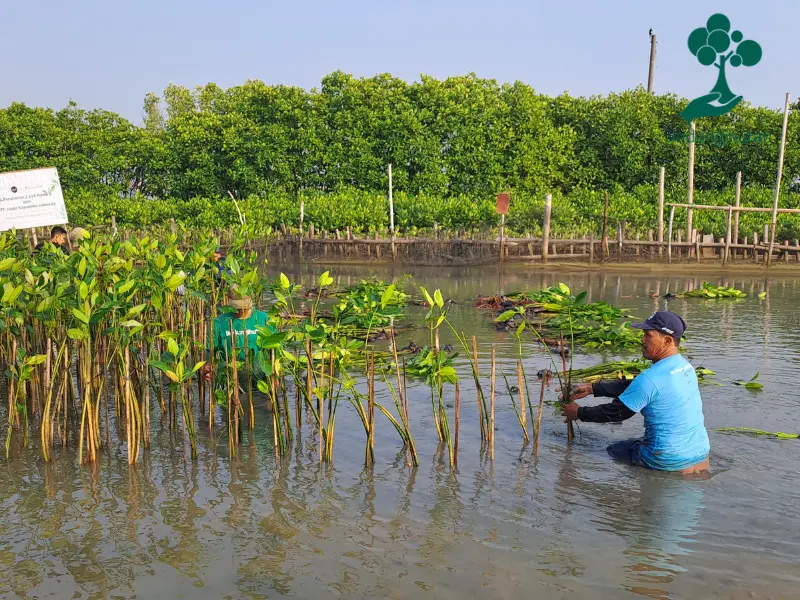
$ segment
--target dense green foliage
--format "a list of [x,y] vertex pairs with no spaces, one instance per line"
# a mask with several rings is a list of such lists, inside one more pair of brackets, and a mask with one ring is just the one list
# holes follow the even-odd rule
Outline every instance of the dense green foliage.
[[[211,83],[194,91],[170,85],[161,98],[151,93],[145,100],[143,127],[104,110],[85,111],[72,104],[59,112],[15,103],[0,111],[0,171],[57,165],[74,223],[102,223],[115,213],[119,223],[142,226],[174,219],[204,227],[226,226],[239,220],[228,191],[240,199],[249,222],[265,227],[298,223],[300,199],[304,199],[306,220],[321,229],[386,230],[386,165],[393,164],[397,226],[404,231],[429,228],[436,222],[445,229],[474,229],[497,225],[493,198],[501,189],[513,192],[508,224],[512,231],[537,231],[545,192],[554,193],[555,231],[596,229],[604,189],[611,194],[612,222],[622,218],[640,231],[654,226],[658,166],[666,168],[669,201],[684,200],[688,149],[678,138],[687,132],[679,113],[687,101],[674,95],[650,96],[641,89],[588,98],[542,96],[524,83],[502,84],[471,75],[438,80],[427,76],[412,84],[385,74],[361,80],[337,71],[323,78],[320,88],[311,91],[253,81],[225,90]],[[724,116],[700,120],[698,130],[706,142],[696,145],[696,202],[728,204],[736,171],[743,171],[745,205],[769,204],[775,177],[781,122],[781,112],[741,104]],[[800,132],[797,115],[791,115],[784,178],[788,189],[800,175]],[[700,214],[694,220],[702,230],[720,232],[725,216]],[[743,215],[744,231],[763,222],[763,216]],[[800,196],[786,192],[781,205],[797,207]]]

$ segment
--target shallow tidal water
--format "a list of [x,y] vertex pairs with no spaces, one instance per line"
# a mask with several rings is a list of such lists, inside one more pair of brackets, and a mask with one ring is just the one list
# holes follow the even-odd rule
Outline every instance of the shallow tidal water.
[[[333,464],[319,465],[316,438],[307,420],[290,456],[276,463],[270,418],[259,404],[254,434],[247,431],[238,457],[230,459],[222,434],[198,427],[200,458],[185,463],[181,438],[163,429],[154,414],[152,448],[134,468],[127,465],[124,445],[103,453],[97,465],[79,468],[71,452],[45,464],[34,447],[0,467],[0,597],[9,598],[518,598],[797,598],[800,592],[800,507],[795,494],[800,477],[800,440],[776,440],[710,431],[712,476],[701,481],[615,464],[604,450],[609,443],[642,433],[640,415],[620,425],[581,424],[574,443],[568,444],[564,422],[546,405],[538,459],[524,443],[504,380],[498,375],[497,426],[494,461],[480,444],[475,393],[466,359],[455,360],[462,381],[460,450],[457,469],[452,472],[437,443],[427,387],[409,380],[412,428],[421,466],[409,470],[394,427],[376,410],[375,467],[364,468],[364,431],[350,404],[339,404]],[[407,275],[406,291],[423,285],[457,301],[450,310],[455,326],[480,340],[482,371],[488,375],[490,344],[496,344],[499,366],[516,385],[516,342],[511,333],[495,332],[490,316],[471,307],[475,296],[539,288],[560,282],[631,310],[640,319],[665,306],[687,319],[687,353],[694,363],[714,370],[720,386],[701,386],[707,427],[746,427],[794,433],[800,431],[797,367],[800,356],[800,279],[742,276],[704,277],[604,272],[538,272],[516,267],[437,268],[433,267],[330,266],[339,287],[373,274],[384,279]],[[750,294],[743,300],[665,300],[651,297],[699,285],[703,281],[732,284]],[[538,394],[535,372],[550,365],[545,351],[529,338],[523,349],[531,390]],[[284,269],[292,281],[312,286],[326,266],[308,265]],[[426,328],[403,329],[399,342],[427,343]],[[758,373],[765,389],[756,393],[731,383]],[[617,355],[577,353],[576,367],[614,359]],[[411,308],[402,323],[422,325],[422,309]],[[383,384],[377,384],[377,401],[393,407]],[[442,345],[456,341],[443,330]],[[556,399],[554,385],[545,397]]]

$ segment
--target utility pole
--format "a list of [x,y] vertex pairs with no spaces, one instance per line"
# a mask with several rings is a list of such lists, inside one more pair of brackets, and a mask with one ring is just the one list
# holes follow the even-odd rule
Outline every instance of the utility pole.
[[652,28],[650,31],[650,53],[649,70],[647,90],[649,94],[654,94],[654,75],[656,60],[656,35],[652,33]]
[[782,129],[782,134],[779,152],[777,180],[775,186],[771,227],[771,235],[766,265],[770,266],[775,241],[777,220],[777,212],[778,208],[783,167],[789,113],[790,109],[790,94],[786,92]]
[[687,210],[687,228],[686,241],[691,242],[693,219],[693,214],[691,206],[693,204],[694,186],[694,173],[695,151],[695,145],[696,129],[694,121],[690,121],[690,138],[688,150],[688,203],[690,206]]
[[607,190],[605,193],[604,209],[602,226],[601,241],[601,262],[604,262],[607,256],[607,247],[608,241],[607,236],[608,218],[609,198]]

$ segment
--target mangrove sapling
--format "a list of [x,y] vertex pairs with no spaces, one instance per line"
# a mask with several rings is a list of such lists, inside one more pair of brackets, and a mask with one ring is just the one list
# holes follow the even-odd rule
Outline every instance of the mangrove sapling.
[[181,400],[184,425],[190,446],[192,460],[197,457],[194,421],[191,396],[185,393],[187,382],[190,387],[193,376],[204,366],[205,361],[199,361],[192,368],[187,368],[188,353],[190,344],[189,340],[185,338],[181,339],[181,333],[165,331],[160,334],[161,339],[167,339],[167,351],[162,355],[161,360],[150,361],[150,365],[165,374],[171,382],[171,386]]
[[[503,368],[501,366],[500,373],[503,378],[511,400],[512,407],[514,408],[517,419],[522,429],[524,441],[528,442],[528,437],[524,420],[525,411],[524,404],[524,392],[521,392],[523,384],[519,371],[518,374],[519,386],[517,387],[511,385]],[[522,408],[522,413],[521,415],[514,396],[515,393],[520,393]]]
[[402,401],[399,396],[401,389],[395,390],[394,386],[389,380],[385,370],[381,369],[381,374],[388,390],[393,399],[399,415],[399,421],[392,415],[390,411],[379,403],[375,401],[375,406],[387,417],[394,427],[401,439],[406,450],[406,454],[407,466],[418,466],[418,460],[413,440],[411,436]]
[[480,380],[478,357],[478,349],[476,336],[472,336],[472,346],[470,350],[465,333],[459,333],[447,318],[445,313],[445,322],[453,333],[470,361],[473,378],[476,388],[476,399],[478,406],[478,411],[481,435],[482,442],[488,440],[487,436],[488,424],[488,410],[485,397]]
[[[23,444],[27,446],[29,431],[29,418],[26,397],[26,387],[32,376],[35,367],[44,363],[47,357],[43,354],[39,355],[26,356],[24,348],[17,349],[15,342],[12,357],[17,360],[9,365],[8,370],[14,384],[13,389],[14,391],[9,403],[9,423],[6,441],[6,458],[9,458],[11,440],[13,428],[21,426],[23,433]],[[22,413],[22,421],[20,425],[19,413]]]
[[374,417],[375,395],[375,384],[374,375],[375,371],[374,354],[369,356],[368,369],[368,426],[369,430],[366,451],[366,458],[365,460],[367,465],[374,465],[375,460],[374,451],[374,436],[375,422]]
[[[559,333],[558,346],[560,350],[562,369],[558,369],[552,352],[537,328],[528,321],[524,307],[517,307],[507,310],[496,318],[496,322],[506,322],[518,315],[522,317],[523,321],[536,336],[545,348],[548,354],[554,371],[558,378],[562,393],[562,397],[559,405],[568,403],[572,401],[571,393],[572,367],[574,352],[574,329],[572,325],[572,307],[576,305],[580,306],[585,302],[586,292],[581,292],[577,297],[573,297],[569,288],[561,282],[559,288],[566,298],[562,300],[562,304],[565,308],[571,341],[569,370],[566,363],[566,345],[562,329]],[[568,422],[568,442],[574,438],[574,427],[572,422]]]
[[[407,405],[408,399],[401,381],[400,366],[397,349],[396,338],[392,328],[390,343],[393,355],[393,359],[397,381],[397,395],[387,380],[386,381],[394,399],[401,420],[403,424],[403,431],[405,442],[407,446],[407,463],[409,467],[413,465],[418,467],[418,461],[416,450],[410,430]],[[458,403],[457,401],[456,414],[456,433],[458,430]],[[403,367],[404,378],[405,376],[406,368],[404,362]],[[458,390],[458,381],[455,382]],[[456,434],[456,448],[457,446],[457,433]]]
[[517,364],[518,386],[520,397],[520,406],[517,412],[520,423],[523,433],[526,444],[529,440],[526,422],[526,408],[527,386],[527,382],[524,375],[524,371],[522,361],[518,359]]
[[[439,328],[446,319],[448,310],[444,308],[444,299],[439,289],[435,290],[432,298],[424,287],[420,287],[426,300],[431,308],[425,318],[425,322],[430,331],[431,343],[435,350],[431,355],[433,359],[431,385],[432,403],[435,422],[440,441],[446,441],[448,450],[450,465],[453,466],[453,449],[451,432],[443,398],[443,382],[455,384],[457,377],[455,369],[451,366],[443,364],[446,354],[440,351],[439,344]],[[434,387],[436,399],[434,401]]]

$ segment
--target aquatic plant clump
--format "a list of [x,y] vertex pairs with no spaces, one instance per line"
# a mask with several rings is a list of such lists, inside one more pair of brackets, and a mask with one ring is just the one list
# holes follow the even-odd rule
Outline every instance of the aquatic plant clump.
[[511,294],[507,297],[510,307],[495,318],[496,327],[513,327],[515,323],[524,322],[535,335],[536,339],[548,346],[560,348],[562,344],[559,339],[560,332],[569,331],[570,341],[588,349],[613,348],[632,349],[641,346],[642,332],[631,328],[628,323],[621,320],[626,316],[624,311],[603,301],[593,302],[586,302],[587,294],[585,290],[573,296],[569,287],[562,283],[556,286],[533,292]]
[[735,288],[726,286],[717,286],[704,282],[699,288],[681,293],[676,295],[677,298],[694,298],[713,299],[736,298],[744,298],[748,295],[744,292]]

